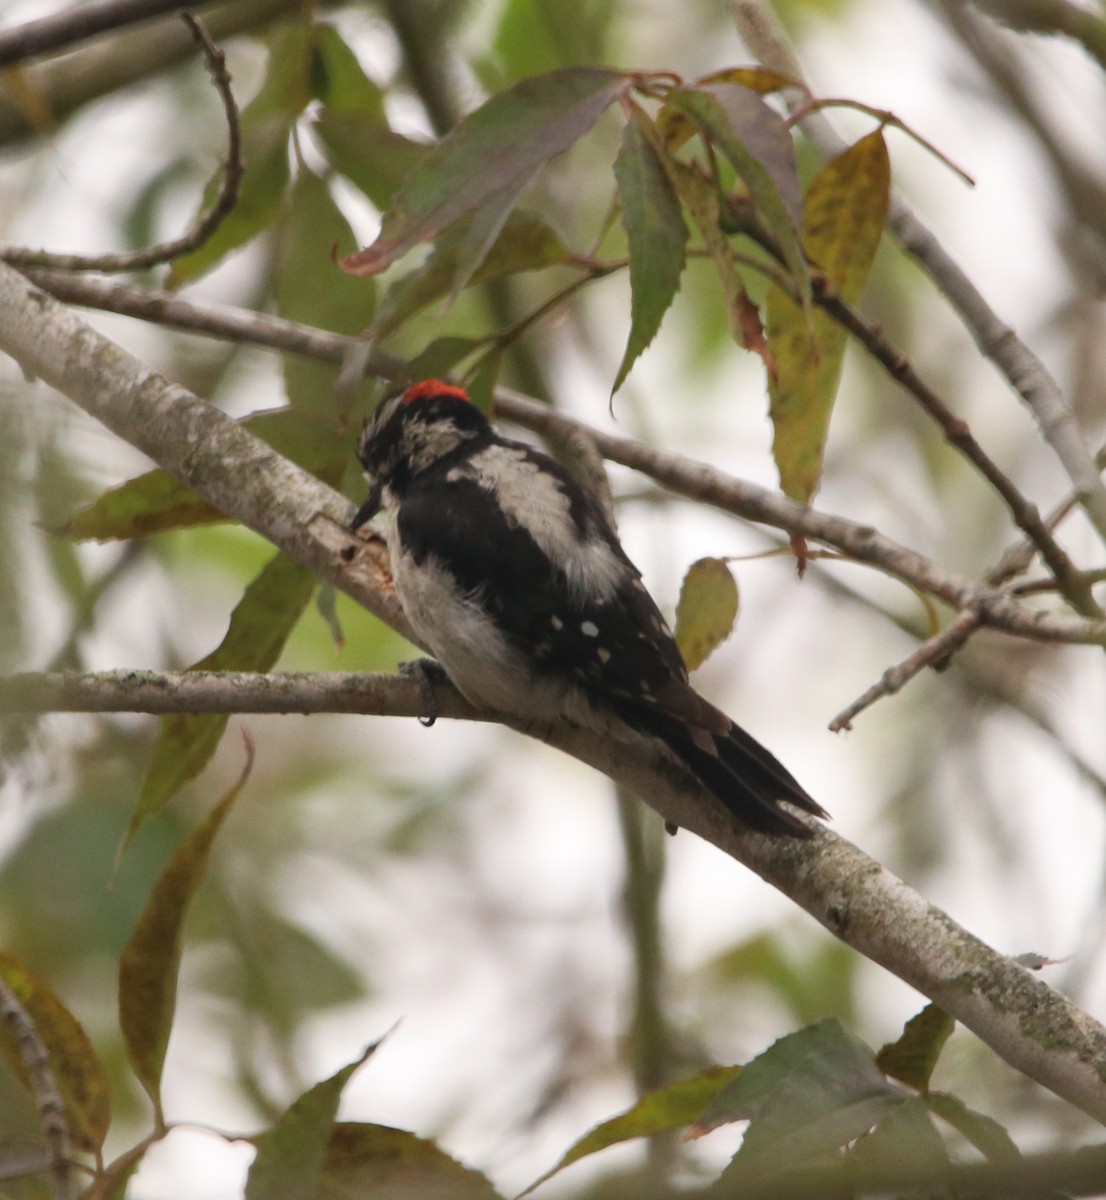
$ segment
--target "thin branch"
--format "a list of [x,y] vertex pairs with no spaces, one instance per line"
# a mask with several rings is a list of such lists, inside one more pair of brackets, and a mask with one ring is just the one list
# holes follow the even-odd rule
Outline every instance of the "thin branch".
[[48,1163],[53,1179],[53,1193],[55,1200],[73,1200],[76,1193],[71,1172],[69,1131],[65,1106],[50,1061],[48,1050],[28,1012],[6,980],[0,978],[0,1018],[8,1027],[18,1050],[38,1114],[40,1127],[47,1145]]
[[[993,362],[1033,414],[1045,439],[1056,454],[1072,482],[1077,497],[1102,539],[1106,542],[1106,487],[1099,475],[1075,417],[1055,380],[1036,356],[997,315],[968,277],[934,235],[898,196],[893,196],[888,222],[890,230],[907,252],[914,257],[957,311],[984,356]],[[761,63],[800,82],[804,75],[793,50],[765,0],[729,0],[742,37]],[[848,146],[823,113],[813,113],[802,125],[805,133],[826,158],[834,158]]]
[[1078,41],[1106,72],[1106,20],[1101,16],[1069,0],[974,0],[975,6],[1012,29],[1036,33],[1064,35]]
[[[622,742],[561,721],[529,729],[509,717],[492,717],[589,763],[641,797],[669,824],[694,832],[750,868],[806,910],[836,936],[940,1004],[1015,1067],[1106,1124],[1106,1087],[1098,1067],[1106,1058],[1106,1029],[1011,959],[992,950],[848,842],[820,826],[809,841],[768,837],[742,828],[654,740],[643,738]],[[312,711],[328,684],[317,676],[233,676],[224,688],[215,676],[114,672],[104,676],[21,676],[0,686],[5,705],[48,707],[52,693],[66,710],[80,709],[82,693],[91,711],[135,709],[139,695],[164,712],[166,696],[176,688],[204,688],[249,711]],[[423,696],[417,679],[346,676],[335,691],[349,700],[361,689],[385,712],[420,713]],[[445,682],[435,694],[440,714],[474,715]],[[307,687],[298,692],[296,678],[306,679]]]
[[[145,25],[128,28],[126,36],[79,48],[59,59],[21,65],[19,77],[21,97],[0,78],[0,146],[6,146],[53,130],[75,111],[106,95],[165,72],[192,55],[195,43],[181,22],[174,19],[160,19]],[[302,12],[304,0],[227,0],[217,5],[204,4],[206,24],[216,42],[244,33],[259,33],[277,19]],[[65,16],[85,11],[86,4],[67,6]],[[335,0],[320,0],[321,5]]]
[[[278,714],[341,713],[415,718],[427,715],[425,687],[415,675],[390,675],[347,672],[275,672],[267,673],[200,671],[166,672],[118,670],[94,673],[54,672],[0,676],[0,712],[139,712],[164,714],[235,713]],[[443,688],[435,698],[438,717],[490,721],[492,715],[475,709],[453,690]]]
[[881,698],[897,693],[908,682],[927,667],[947,661],[950,655],[960,648],[981,624],[981,614],[970,608],[962,611],[950,626],[923,642],[905,659],[886,670],[879,681],[832,719],[829,725],[830,732],[850,731],[854,718]]
[[[85,2],[7,30],[0,31],[0,69],[33,57],[59,50],[67,50],[80,41],[185,8],[180,0],[85,0]],[[189,7],[202,7],[212,0],[198,0]]]
[[133,252],[95,256],[61,254],[50,251],[10,247],[0,248],[0,259],[17,266],[36,266],[68,271],[90,271],[110,273],[137,271],[169,262],[197,249],[210,239],[237,203],[244,170],[238,109],[231,90],[231,82],[223,52],[217,48],[202,24],[191,12],[184,12],[181,16],[204,54],[207,66],[222,102],[228,131],[227,152],[219,195],[209,209],[200,216],[192,227],[178,238]]
[[[957,608],[978,607],[987,625],[1034,640],[1097,644],[1106,636],[1106,623],[1057,613],[1030,610],[998,588],[980,588],[866,526],[794,503],[787,497],[676,454],[662,452],[635,440],[588,428],[587,432],[605,458],[647,475],[676,493],[735,515],[829,545]],[[278,318],[224,306],[186,301],[169,293],[145,290],[116,282],[28,269],[25,274],[62,299],[237,342],[259,345],[338,363],[361,341]],[[496,390],[497,414],[549,438],[566,442],[582,427],[579,422],[508,388]],[[382,378],[396,378],[405,364],[398,357],[373,350],[365,369]]]
[[1036,508],[979,445],[966,422],[952,412],[944,402],[918,375],[909,361],[892,346],[880,331],[865,320],[852,304],[830,290],[823,282],[815,281],[819,301],[832,316],[855,336],[894,378],[904,385],[942,429],[947,440],[969,460],[1002,498],[1015,521],[1040,552],[1067,598],[1082,615],[1097,617],[1103,614],[1086,581],[1054,538]]

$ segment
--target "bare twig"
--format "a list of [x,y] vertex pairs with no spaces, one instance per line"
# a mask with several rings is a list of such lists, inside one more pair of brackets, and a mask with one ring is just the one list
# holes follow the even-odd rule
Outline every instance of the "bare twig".
[[[999,589],[980,587],[865,526],[797,504],[780,494],[676,454],[663,452],[628,438],[589,428],[588,434],[605,458],[646,474],[676,493],[736,515],[826,544],[942,600],[956,609],[979,608],[987,625],[1034,640],[1098,644],[1106,634],[1106,624],[1060,613],[1031,611]],[[233,341],[261,345],[339,363],[357,340],[270,316],[222,306],[186,301],[169,293],[153,292],[114,282],[31,269],[26,274],[60,298]],[[582,427],[579,422],[511,389],[499,388],[495,394],[498,415],[555,440],[565,441]],[[367,369],[383,378],[396,378],[404,365],[397,357],[373,351]]]
[[238,109],[231,90],[231,83],[223,52],[216,47],[201,22],[189,11],[181,15],[205,55],[208,68],[222,101],[228,130],[227,153],[219,195],[211,206],[188,231],[176,239],[133,252],[95,256],[61,254],[50,251],[10,247],[0,249],[0,258],[13,265],[46,267],[66,271],[92,271],[110,273],[135,271],[172,261],[200,247],[210,239],[236,204],[244,170]]
[[[1054,379],[1036,356],[996,314],[973,283],[932,233],[900,198],[893,195],[888,226],[903,248],[918,261],[958,312],[983,355],[993,362],[1033,414],[1043,435],[1060,460],[1075,489],[1075,493],[1101,538],[1106,542],[1106,489],[1085,443],[1080,426]],[[797,80],[803,80],[802,67],[765,0],[730,0],[742,37],[764,65]],[[848,145],[822,112],[812,113],[803,123],[803,130],[826,158],[837,157]]]
[[854,718],[881,698],[896,693],[910,680],[926,668],[948,660],[949,655],[965,643],[971,634],[981,626],[981,615],[971,608],[962,611],[951,625],[921,644],[905,659],[886,670],[880,680],[834,718],[828,726],[833,733],[851,729]]
[[53,1192],[55,1200],[73,1200],[75,1193],[71,1170],[69,1133],[65,1106],[50,1062],[49,1053],[32,1019],[17,995],[4,979],[0,978],[0,1017],[10,1030],[26,1074],[38,1114],[40,1126],[47,1146],[49,1168],[53,1178]]
[[[0,67],[5,67],[52,51],[68,49],[77,43],[92,37],[184,8],[180,0],[86,0],[82,4],[66,8],[61,11],[0,32]],[[212,0],[198,0],[190,7],[202,7]]]
[[815,280],[818,300],[832,316],[855,336],[894,378],[904,385],[942,429],[947,440],[969,460],[1002,498],[1018,526],[1023,530],[1045,560],[1064,594],[1077,610],[1087,616],[1101,616],[1102,612],[1084,578],[1052,535],[1037,509],[979,445],[966,422],[951,411],[941,398],[920,378],[910,362],[891,345],[880,331],[865,320],[853,305],[827,288],[824,282]]

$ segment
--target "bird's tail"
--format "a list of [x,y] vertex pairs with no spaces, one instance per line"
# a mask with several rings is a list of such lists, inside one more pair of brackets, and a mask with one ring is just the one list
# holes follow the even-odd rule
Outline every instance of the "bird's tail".
[[813,835],[813,829],[780,804],[785,801],[810,814],[824,818],[829,816],[771,753],[732,721],[713,710],[729,726],[725,732],[714,732],[702,726],[691,726],[686,721],[656,709],[625,704],[619,706],[619,716],[631,727],[662,740],[712,794],[741,821],[762,832],[807,838]]

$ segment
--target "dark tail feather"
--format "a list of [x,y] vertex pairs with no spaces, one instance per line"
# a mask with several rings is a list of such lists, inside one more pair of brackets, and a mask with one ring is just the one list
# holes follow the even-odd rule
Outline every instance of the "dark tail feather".
[[781,800],[821,818],[828,815],[772,754],[738,726],[731,723],[728,734],[714,734],[702,728],[692,730],[682,721],[654,709],[625,705],[620,707],[619,716],[637,731],[660,738],[708,789],[741,821],[762,832],[800,837],[812,837],[813,830],[798,818],[779,805]]

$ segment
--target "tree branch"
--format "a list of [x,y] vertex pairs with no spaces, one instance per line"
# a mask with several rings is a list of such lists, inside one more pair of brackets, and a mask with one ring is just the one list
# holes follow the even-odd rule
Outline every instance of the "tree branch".
[[70,1143],[66,1110],[50,1061],[49,1052],[29,1014],[13,988],[0,977],[0,1018],[9,1028],[17,1048],[38,1113],[40,1126],[47,1146],[47,1162],[53,1178],[53,1193],[55,1200],[72,1200],[75,1195],[70,1159]]
[[[737,826],[732,817],[658,743],[614,741],[562,721],[539,729],[504,723],[544,740],[600,770],[639,795],[667,821],[702,836],[786,894],[840,938],[942,1005],[1015,1067],[1106,1124],[1106,1029],[1020,966],[993,951],[848,842],[820,827],[809,841],[768,837]],[[402,630],[402,614],[390,589],[383,546],[374,535],[362,538],[347,533],[353,505],[270,450],[232,420],[138,362],[10,268],[0,266],[0,346],[28,372],[45,380],[222,510],[258,532]],[[860,542],[877,535],[856,530]]]
[[179,0],[86,0],[84,3],[0,32],[0,68],[10,66],[26,59],[58,50],[69,49],[77,42],[188,7],[195,8],[210,4],[213,0],[200,0],[187,6]]
[[231,90],[231,82],[223,52],[217,48],[202,23],[189,11],[181,16],[203,54],[222,103],[227,124],[227,151],[220,190],[214,201],[180,237],[136,251],[102,255],[78,255],[16,247],[0,247],[0,258],[13,265],[34,265],[69,271],[124,272],[138,271],[169,262],[199,248],[212,237],[237,202],[244,170],[238,109]]
[[[679,455],[657,450],[638,441],[585,427],[577,421],[511,389],[498,388],[495,395],[497,415],[551,439],[570,444],[582,429],[606,458],[654,478],[675,493],[735,515],[829,545],[959,609],[977,608],[984,624],[1033,640],[1097,644],[1106,636],[1106,622],[1029,609],[1001,588],[976,585],[866,526],[803,506],[782,495]],[[25,274],[58,298],[233,341],[261,345],[341,364],[351,349],[365,345],[358,340],[270,316],[224,306],[186,301],[171,293],[150,291],[112,281],[73,276],[63,273],[28,268]],[[396,378],[404,364],[397,357],[373,350],[364,369],[382,378]]]
[[[1074,414],[1045,366],[996,313],[938,239],[897,195],[892,196],[888,227],[904,249],[921,265],[959,314],[982,354],[992,361],[1032,413],[1047,443],[1051,446],[1071,480],[1077,497],[1102,539],[1106,543],[1106,490]],[[743,40],[764,65],[796,80],[803,80],[802,67],[765,0],[729,0]],[[803,130],[826,159],[836,157],[848,146],[822,112],[813,112],[802,121]]]

